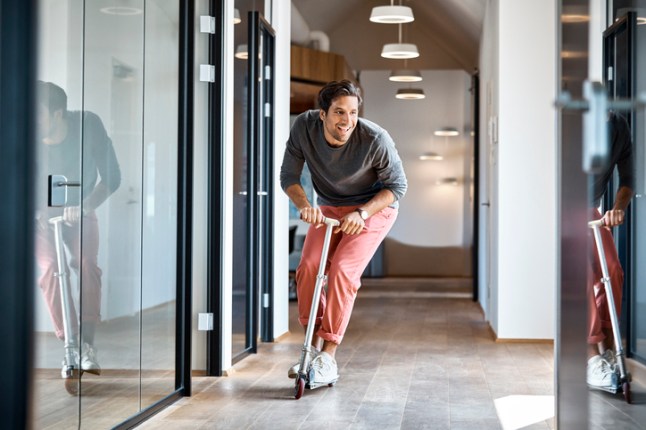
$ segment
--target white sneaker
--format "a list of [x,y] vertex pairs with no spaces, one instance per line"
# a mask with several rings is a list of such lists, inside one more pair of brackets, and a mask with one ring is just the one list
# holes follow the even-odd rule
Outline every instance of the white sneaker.
[[334,358],[329,354],[325,352],[321,352],[318,356],[316,356],[312,362],[309,374],[309,388],[313,389],[325,385],[333,385],[339,379],[337,364]]
[[587,369],[587,383],[590,388],[607,391],[612,393],[616,393],[618,389],[618,378],[612,365],[601,355],[596,355],[588,360]]
[[[300,370],[300,362],[299,362],[295,364],[288,370],[288,377],[292,379],[293,379],[297,378],[299,370]],[[320,354],[320,350],[315,347],[312,347],[313,353],[314,353],[314,357],[312,359],[319,355]]]
[[602,355],[600,356],[607,361],[613,371],[618,374],[619,370],[617,364],[616,357],[614,351],[611,349],[606,349]]
[[101,371],[101,368],[97,361],[95,349],[90,345],[88,343],[84,343],[81,349],[82,354],[81,355],[80,365],[82,370],[89,373],[100,375]]

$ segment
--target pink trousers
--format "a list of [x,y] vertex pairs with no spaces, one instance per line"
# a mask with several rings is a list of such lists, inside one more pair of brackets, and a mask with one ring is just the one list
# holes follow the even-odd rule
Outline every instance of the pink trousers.
[[[63,241],[71,257],[69,263],[70,267],[78,273],[80,267],[81,301],[81,314],[80,318],[82,322],[98,322],[100,318],[101,292],[101,278],[102,272],[97,263],[99,240],[98,222],[95,213],[90,213],[83,218],[83,228],[82,235],[83,245],[81,250],[81,232],[78,224],[70,225],[63,223],[62,233]],[[61,293],[59,283],[56,246],[53,226],[49,224],[45,227],[38,227],[36,234],[36,259],[40,271],[39,284],[49,311],[56,335],[60,339],[64,339],[63,315],[61,301]],[[71,319],[71,336],[76,336],[78,332],[78,318],[75,312]],[[74,298],[78,295],[78,289],[70,284],[70,289]]]
[[[599,258],[594,238],[590,229],[591,238],[590,242],[590,261],[588,277],[588,344],[596,344],[605,339],[604,329],[611,329],[612,327],[605,288],[601,280],[603,276]],[[618,319],[621,314],[622,292],[624,275],[610,229],[601,226],[600,232],[614,299]],[[591,213],[591,220],[601,219],[601,214],[595,208]]]
[[[360,278],[378,247],[392,227],[397,217],[397,209],[387,207],[367,220],[363,232],[358,235],[348,235],[341,233],[333,234],[331,239],[326,270],[328,277],[327,290],[322,290],[316,323],[320,328],[317,335],[327,341],[340,344],[346,331],[360,284]],[[301,260],[296,273],[299,319],[300,325],[307,326],[319,267],[326,228],[310,226],[303,247]],[[357,208],[359,206],[338,207],[322,206],[321,210],[326,217],[340,219]]]

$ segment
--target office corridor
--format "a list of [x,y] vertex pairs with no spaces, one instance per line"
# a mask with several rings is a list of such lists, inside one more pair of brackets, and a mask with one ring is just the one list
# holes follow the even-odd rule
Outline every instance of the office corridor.
[[236,364],[230,376],[218,378],[197,377],[193,379],[193,396],[179,401],[141,425],[140,429],[317,429],[503,429],[499,413],[508,414],[525,404],[524,419],[535,428],[553,428],[553,347],[551,343],[496,343],[478,305],[466,293],[422,291],[416,289],[368,288],[364,285],[358,296],[346,338],[337,353],[340,377],[336,386],[306,391],[300,400],[293,399],[293,380],[286,378],[287,369],[298,360],[303,334],[295,319],[295,303],[290,303],[290,334],[275,343],[259,345],[259,353]]

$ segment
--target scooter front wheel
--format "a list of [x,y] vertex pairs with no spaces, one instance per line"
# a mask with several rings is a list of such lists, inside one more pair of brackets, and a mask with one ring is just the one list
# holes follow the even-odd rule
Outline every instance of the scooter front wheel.
[[79,392],[79,375],[80,373],[78,369],[72,369],[68,371],[68,375],[64,379],[64,385],[66,390],[69,394],[73,396],[77,396]]
[[294,397],[297,400],[301,398],[304,392],[305,388],[305,379],[301,376],[299,375],[296,380],[295,385]]

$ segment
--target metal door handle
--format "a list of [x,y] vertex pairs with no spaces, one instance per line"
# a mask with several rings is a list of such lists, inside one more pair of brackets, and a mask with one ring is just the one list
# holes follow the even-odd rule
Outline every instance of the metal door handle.
[[67,187],[80,187],[82,182],[74,181],[70,181],[63,175],[48,175],[48,206],[53,207],[62,207],[66,205],[67,201]]

